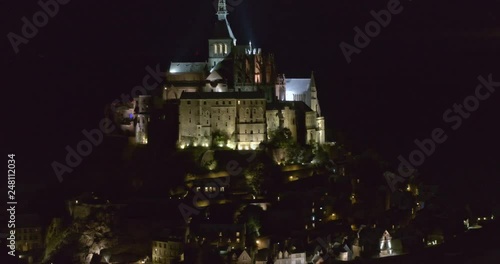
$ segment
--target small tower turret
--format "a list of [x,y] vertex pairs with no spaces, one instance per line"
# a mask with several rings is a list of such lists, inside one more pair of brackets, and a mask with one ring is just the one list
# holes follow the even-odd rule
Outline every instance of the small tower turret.
[[279,74],[276,80],[276,88],[275,93],[278,100],[279,101],[286,101],[286,90],[285,79],[285,75],[283,74]]
[[136,122],[136,130],[135,128],[136,142],[138,144],[148,144],[148,129],[150,118],[150,112],[152,104],[151,96],[147,95],[140,95],[136,100],[136,106],[135,110],[137,119]]

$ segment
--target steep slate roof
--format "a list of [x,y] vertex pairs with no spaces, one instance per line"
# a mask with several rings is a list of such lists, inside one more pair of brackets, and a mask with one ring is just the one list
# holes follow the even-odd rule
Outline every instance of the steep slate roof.
[[218,71],[213,70],[215,71],[212,71],[206,79],[207,80],[213,82],[211,81],[223,80],[223,77],[218,72]]
[[302,101],[278,101],[280,102],[275,102],[267,104],[267,110],[280,110],[284,109],[284,107],[288,106],[289,108],[303,112],[309,112],[314,111]]
[[172,73],[202,73],[206,71],[207,71],[207,63],[205,62],[171,62],[169,72]]
[[258,92],[183,92],[180,99],[182,100],[185,99],[244,99],[265,99],[265,97],[264,93]]
[[233,73],[234,64],[232,58],[231,60],[232,54],[229,54],[227,58],[217,64],[212,71],[213,72],[211,73],[216,72],[219,74],[222,79],[226,80],[228,85],[232,84],[234,80],[234,71]]

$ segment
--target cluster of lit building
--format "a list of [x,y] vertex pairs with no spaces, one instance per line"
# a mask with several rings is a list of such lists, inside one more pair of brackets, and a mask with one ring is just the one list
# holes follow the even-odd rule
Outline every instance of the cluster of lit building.
[[[190,146],[212,147],[216,136],[223,139],[216,142],[217,147],[226,147],[232,149],[256,149],[260,143],[268,139],[271,132],[281,127],[290,129],[295,140],[304,144],[325,143],[325,120],[321,114],[314,74],[309,78],[286,78],[284,74],[277,74],[273,54],[265,54],[258,48],[253,47],[251,42],[247,45],[238,45],[227,18],[226,2],[222,0],[218,4],[217,20],[212,38],[208,40],[209,58],[204,62],[172,62],[166,74],[166,84],[162,91],[156,91],[151,95],[142,95],[135,99],[134,103],[119,108],[114,118],[118,118],[123,130],[134,136],[136,144],[148,144],[151,131],[151,123],[171,118],[178,120],[178,127],[169,127],[178,130],[177,147],[181,149]],[[176,114],[172,113],[171,109],[176,109]]]

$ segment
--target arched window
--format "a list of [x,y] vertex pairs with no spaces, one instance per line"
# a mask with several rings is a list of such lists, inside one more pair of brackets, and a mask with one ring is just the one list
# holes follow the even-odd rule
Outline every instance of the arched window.
[[222,54],[223,52],[223,45],[221,44],[219,44],[220,53]]
[[214,53],[217,54],[218,49],[217,48],[217,44],[214,44]]
[[227,54],[228,52],[228,45],[226,44],[224,44],[224,53]]

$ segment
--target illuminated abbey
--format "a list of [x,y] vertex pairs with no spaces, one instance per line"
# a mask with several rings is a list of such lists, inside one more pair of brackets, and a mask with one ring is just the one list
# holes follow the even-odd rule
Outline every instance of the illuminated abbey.
[[246,45],[239,45],[227,18],[228,14],[225,0],[219,0],[217,14],[217,19],[212,36],[208,41],[208,59],[203,62],[171,62],[166,77],[166,84],[161,93],[156,95],[162,100],[159,105],[156,99],[149,96],[141,96],[135,100],[134,111],[125,111],[124,116],[133,115],[135,123],[125,128],[134,133],[137,144],[148,144],[149,124],[154,106],[168,104],[177,106],[178,125],[177,148],[183,148],[190,146],[209,146],[214,143],[214,136],[225,138],[217,145],[237,149],[255,149],[263,141],[269,138],[271,132],[281,127],[290,129],[294,139],[301,144],[325,143],[325,122],[320,109],[314,75],[306,79],[288,78],[283,74],[277,73],[273,54],[264,53],[261,49],[253,46],[251,42]]

